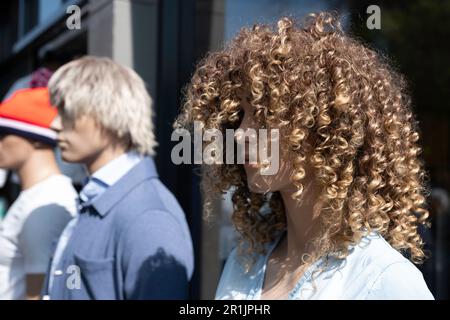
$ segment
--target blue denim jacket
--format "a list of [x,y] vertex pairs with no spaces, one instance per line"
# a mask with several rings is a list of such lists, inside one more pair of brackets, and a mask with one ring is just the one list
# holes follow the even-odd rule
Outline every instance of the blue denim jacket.
[[[356,300],[365,299],[369,300],[402,299],[433,299],[420,271],[396,250],[378,233],[374,232],[362,238],[361,242],[355,246],[351,246],[349,255],[344,259],[335,258],[328,256],[318,260],[309,267],[293,286],[286,299],[333,299]],[[244,266],[244,262],[238,255],[236,249],[232,251],[227,261],[219,283],[215,298],[227,300],[259,300],[264,283],[265,271],[269,256],[279,241],[280,237],[275,241],[266,246],[266,254],[256,254],[254,262],[248,273]]]
[[46,280],[43,295],[55,299],[181,299],[188,298],[188,283],[193,271],[193,251],[191,238],[184,214],[176,199],[158,178],[154,163],[151,158],[145,158],[102,194],[86,205],[81,210],[76,224],[58,265],[59,274],[55,275],[51,289],[48,286],[48,274]]

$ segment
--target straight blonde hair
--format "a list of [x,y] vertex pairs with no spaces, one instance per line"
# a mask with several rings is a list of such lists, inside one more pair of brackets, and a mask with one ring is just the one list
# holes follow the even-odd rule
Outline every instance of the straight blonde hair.
[[119,64],[108,58],[87,56],[68,63],[59,68],[51,78],[48,85],[51,103],[57,107],[63,119],[67,121],[72,121],[83,115],[90,115],[104,128],[119,138],[130,142],[130,149],[144,155],[154,156],[154,149],[157,145],[153,130],[152,115],[153,117],[152,99],[148,93],[144,82],[140,76],[130,68]]

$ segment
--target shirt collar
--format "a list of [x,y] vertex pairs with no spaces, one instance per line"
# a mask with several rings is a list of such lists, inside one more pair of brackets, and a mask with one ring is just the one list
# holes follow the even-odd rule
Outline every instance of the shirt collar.
[[105,165],[92,174],[92,178],[101,182],[109,187],[113,185],[133,167],[142,160],[142,156],[135,152],[128,152],[120,156],[109,162]]
[[149,157],[145,157],[132,168],[116,183],[108,188],[100,195],[92,201],[92,205],[100,216],[104,216],[109,212],[112,207],[129,193],[129,191],[142,182],[146,180],[157,178],[158,176],[153,159]]
[[103,193],[107,189],[118,181],[131,169],[142,160],[142,156],[135,152],[128,152],[114,159],[96,171],[89,177],[88,177],[86,182],[80,193],[80,200],[83,202],[90,202]]

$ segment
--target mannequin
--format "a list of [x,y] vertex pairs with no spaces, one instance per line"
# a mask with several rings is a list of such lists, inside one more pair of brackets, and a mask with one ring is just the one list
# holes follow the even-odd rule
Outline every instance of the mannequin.
[[[417,124],[412,113],[404,81],[378,54],[344,33],[336,17],[330,13],[311,14],[302,25],[290,18],[281,18],[275,27],[260,24],[242,30],[223,50],[210,53],[200,62],[186,91],[184,106],[175,124],[175,128],[189,128],[198,121],[206,128],[274,129],[280,132],[280,167],[277,173],[267,177],[261,174],[261,164],[219,164],[204,166],[203,183],[207,191],[205,203],[207,207],[213,190],[220,194],[233,187],[233,222],[241,237],[239,247],[232,252],[223,271],[216,295],[217,299],[372,299],[406,298],[429,299],[433,298],[419,271],[399,251],[407,251],[413,263],[423,259],[422,242],[415,228],[426,221],[424,173],[419,157]],[[264,214],[261,209],[268,206],[270,213]]]

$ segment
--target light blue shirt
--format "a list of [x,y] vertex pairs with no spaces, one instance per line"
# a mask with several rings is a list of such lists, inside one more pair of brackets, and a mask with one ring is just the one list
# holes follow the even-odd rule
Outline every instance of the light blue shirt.
[[[128,152],[111,161],[92,174],[87,180],[79,195],[79,206],[78,210],[80,210],[83,205],[91,202],[102,194],[108,188],[114,184],[122,177],[142,160],[142,156],[135,152]],[[49,281],[49,288],[52,287],[54,275],[55,276],[61,275],[63,271],[57,269],[57,266],[72,234],[74,228],[78,220],[79,216],[78,214],[67,224],[58,241],[53,258],[50,270]]]
[[[350,254],[344,260],[331,257],[320,259],[308,268],[294,286],[286,299],[341,299],[348,300],[367,299],[371,300],[380,299],[434,299],[426,284],[420,271],[408,260],[377,233],[372,233],[362,239],[358,245],[350,247]],[[250,300],[260,300],[268,258],[280,239],[279,237],[276,241],[266,246],[266,255],[256,255],[256,259],[249,272],[245,272],[243,261],[237,254],[237,249],[233,250],[227,261],[220,280],[215,299]],[[320,273],[314,272],[318,270],[324,270]]]

